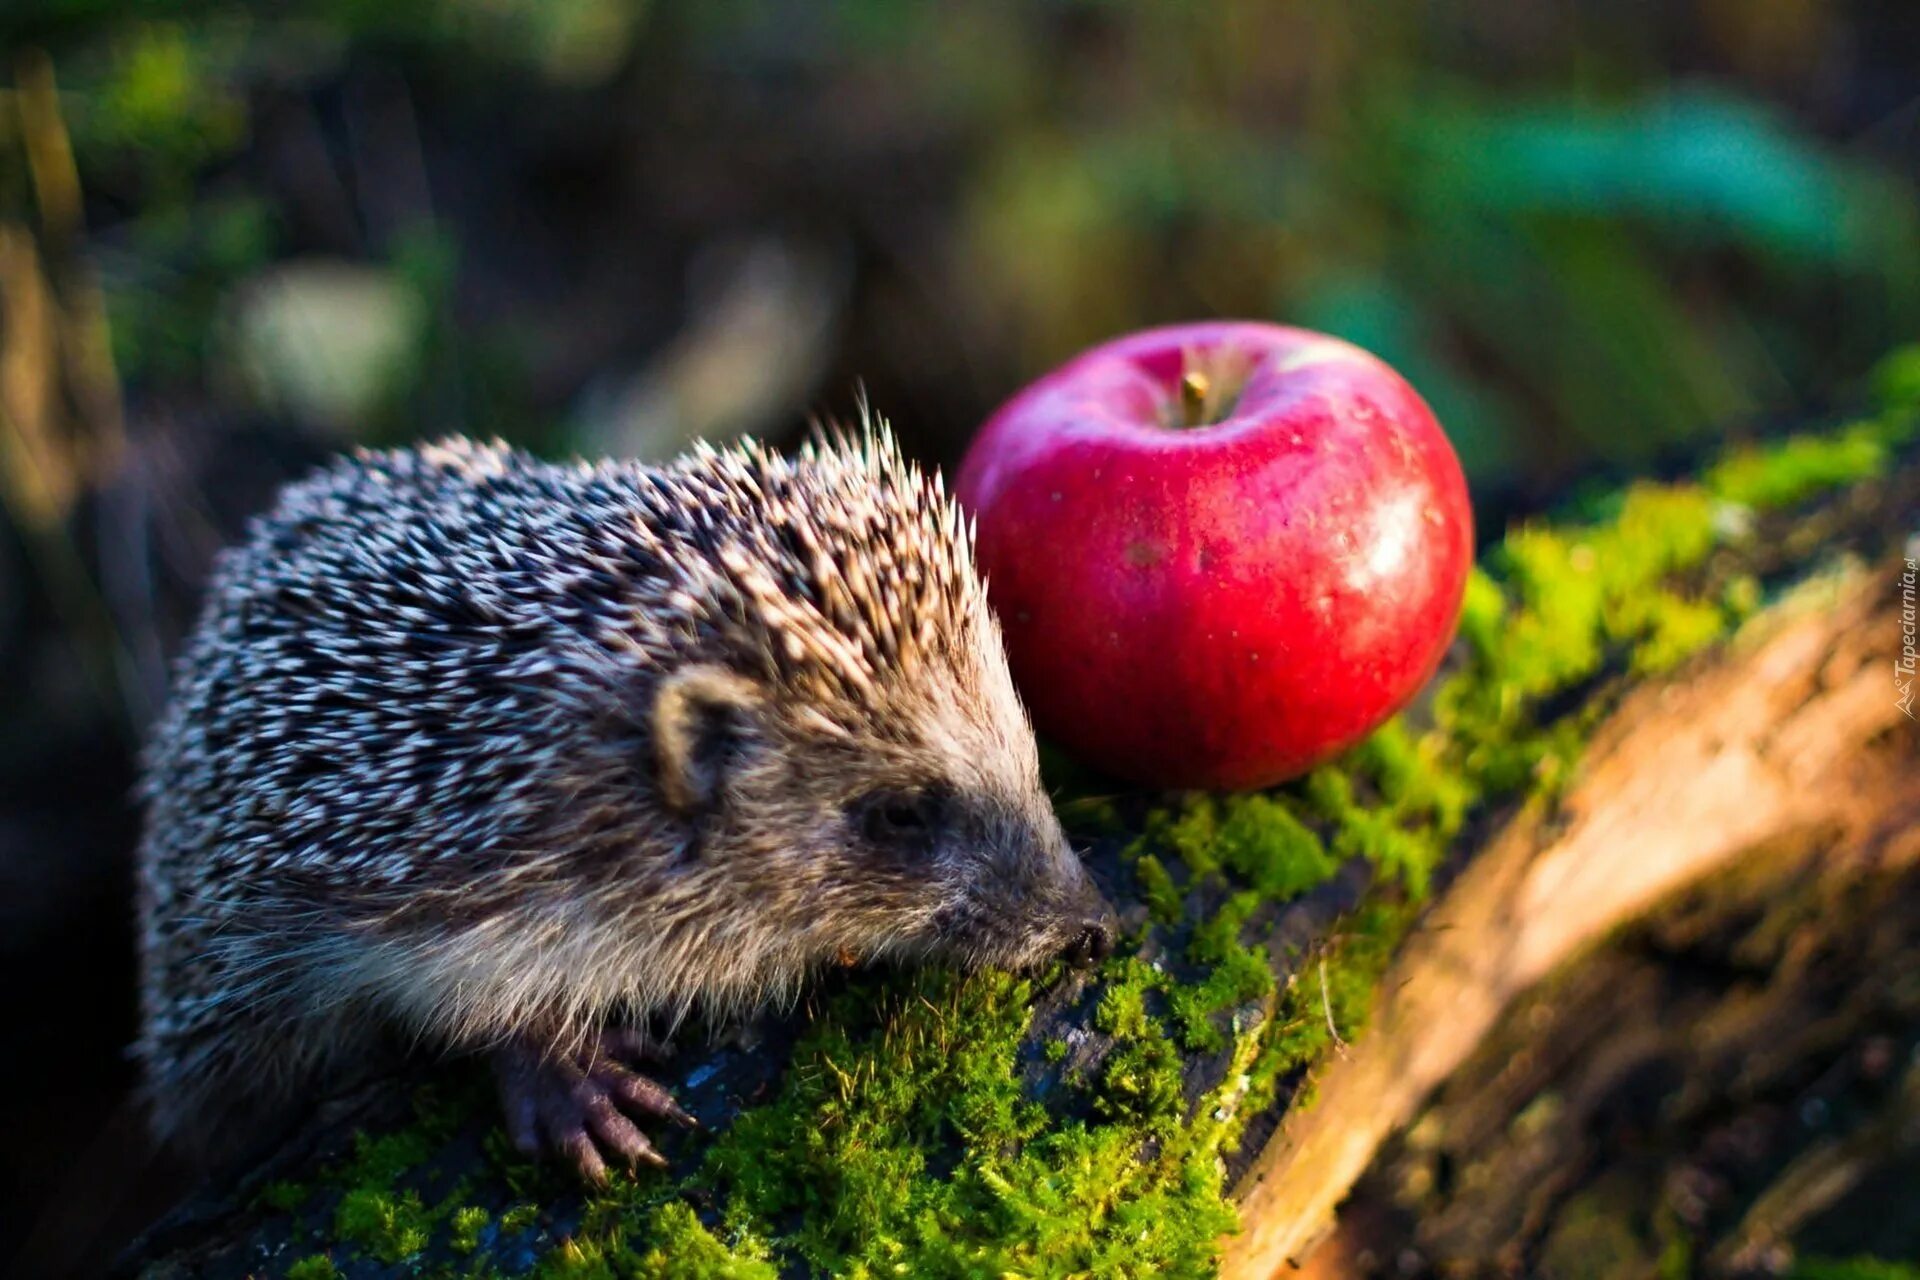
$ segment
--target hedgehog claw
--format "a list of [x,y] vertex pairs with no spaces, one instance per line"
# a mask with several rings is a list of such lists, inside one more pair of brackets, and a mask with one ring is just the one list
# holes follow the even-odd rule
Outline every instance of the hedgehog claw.
[[631,1170],[641,1164],[664,1167],[667,1161],[633,1121],[639,1117],[659,1117],[698,1129],[698,1121],[678,1105],[667,1090],[622,1062],[652,1049],[651,1044],[636,1033],[607,1032],[579,1050],[544,1049],[522,1040],[496,1051],[493,1062],[508,1135],[516,1149],[531,1156],[547,1150],[574,1167],[588,1184],[604,1184],[609,1159]]

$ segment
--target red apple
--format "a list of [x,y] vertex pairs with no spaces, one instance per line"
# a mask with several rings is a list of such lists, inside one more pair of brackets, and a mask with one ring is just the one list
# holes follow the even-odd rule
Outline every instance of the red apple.
[[1015,679],[1040,729],[1090,764],[1146,785],[1231,789],[1265,786],[1301,773],[1356,742],[1405,704],[1432,674],[1454,633],[1472,553],[1471,509],[1458,459],[1427,405],[1389,366],[1354,346],[1321,334],[1263,323],[1218,321],[1151,329],[1094,348],[1020,392],[987,421],[961,467],[956,492],[978,519],[978,556],[1005,633]]

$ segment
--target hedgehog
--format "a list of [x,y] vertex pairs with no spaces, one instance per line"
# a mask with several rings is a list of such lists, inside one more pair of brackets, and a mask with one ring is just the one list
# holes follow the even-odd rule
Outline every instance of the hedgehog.
[[524,1153],[562,1159],[596,1182],[612,1163],[663,1162],[642,1124],[695,1121],[642,1067],[690,1014],[716,1026],[792,1000],[810,975],[831,964],[928,961],[1030,970],[1062,958],[1084,967],[1111,951],[1114,916],[1057,822],[972,553],[972,531],[938,479],[905,461],[884,421],[817,437],[792,457],[752,444],[699,448],[669,465],[549,463],[504,446],[453,439],[402,451],[361,451],[294,485],[220,559],[145,756],[138,895],[143,969],[139,1058],[156,1137],[202,1158],[297,1119],[304,1100],[396,1048],[490,1056],[510,1139]]

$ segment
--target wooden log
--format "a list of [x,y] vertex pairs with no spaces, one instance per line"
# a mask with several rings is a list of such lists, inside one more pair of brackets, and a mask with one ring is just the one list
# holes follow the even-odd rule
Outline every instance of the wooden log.
[[[1855,1263],[1856,1258],[1905,1259],[1920,1255],[1920,1218],[1906,1211],[1920,1189],[1920,809],[1909,797],[1870,820],[1811,825],[1764,842],[1579,957],[1518,1001],[1401,1133],[1389,1141],[1342,1208],[1333,1235],[1310,1254],[1303,1275],[1333,1277],[1393,1270],[1446,1274],[1767,1276],[1785,1274],[1899,1274],[1893,1263]],[[1915,762],[1911,738],[1895,732],[1860,753],[1857,792],[1878,795]]]
[[[1327,1066],[1314,1105],[1289,1120],[1240,1184],[1242,1231],[1227,1242],[1223,1276],[1264,1277],[1305,1256],[1380,1146],[1477,1047],[1511,1000],[1622,924],[1678,890],[1768,844],[1808,830],[1837,829],[1857,844],[1898,815],[1920,818],[1920,757],[1913,725],[1896,705],[1892,674],[1899,644],[1897,575],[1887,570],[1826,581],[1707,668],[1632,695],[1594,742],[1580,783],[1558,806],[1531,805],[1469,866],[1413,937],[1385,981],[1386,995],[1367,1036]],[[1893,756],[1881,744],[1892,734],[1905,748]]]

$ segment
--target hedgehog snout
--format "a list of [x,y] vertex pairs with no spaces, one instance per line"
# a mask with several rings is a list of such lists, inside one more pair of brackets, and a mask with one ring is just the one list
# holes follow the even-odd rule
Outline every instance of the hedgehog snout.
[[1118,933],[1118,916],[1078,857],[1070,852],[1068,856],[1072,858],[1079,883],[1079,892],[1076,903],[1078,917],[1061,956],[1075,968],[1087,968],[1098,964],[1113,954]]
[[1060,957],[1071,967],[1077,969],[1090,969],[1112,956],[1115,944],[1116,922],[1109,911],[1108,915],[1083,921]]
[[1056,956],[1075,968],[1089,968],[1107,959],[1114,951],[1118,929],[1116,913],[1098,887],[1081,859],[1062,836],[1053,866],[1060,869],[1064,880],[1050,933],[1055,942],[1048,958]]
[[1092,967],[1112,954],[1117,936],[1117,917],[1076,856],[1066,853],[1067,861],[1030,863],[1017,872],[985,875],[976,880],[953,910],[941,914],[935,931],[956,951],[975,963],[1021,971],[1035,970],[1061,959],[1078,968]]

